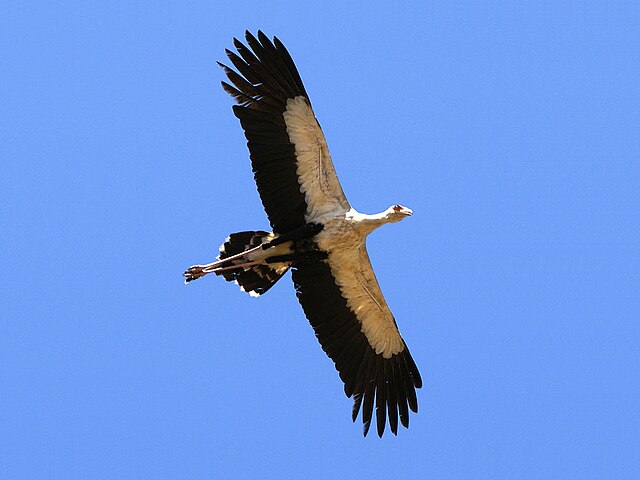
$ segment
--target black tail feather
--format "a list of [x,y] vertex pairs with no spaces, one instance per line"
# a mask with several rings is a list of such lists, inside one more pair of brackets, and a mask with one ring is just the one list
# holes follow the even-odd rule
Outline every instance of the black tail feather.
[[[285,263],[275,263],[267,265],[263,264],[250,267],[240,267],[236,269],[225,270],[215,273],[222,276],[227,281],[232,281],[238,284],[242,290],[248,293],[252,296],[258,296],[263,294],[271,288],[286,272],[289,268],[289,265]],[[270,240],[274,234],[263,231],[246,231],[231,234],[226,240],[224,244],[220,246],[220,254],[218,258],[221,260],[248,250]]]

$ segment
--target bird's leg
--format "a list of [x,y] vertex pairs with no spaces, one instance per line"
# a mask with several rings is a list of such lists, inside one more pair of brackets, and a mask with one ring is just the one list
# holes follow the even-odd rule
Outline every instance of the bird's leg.
[[[234,255],[203,265],[194,265],[188,268],[183,274],[186,283],[202,277],[209,273],[215,273],[228,270],[253,266],[263,263],[276,263],[277,259],[269,262],[269,259],[258,262],[247,262],[243,264],[229,264],[261,249],[266,251],[270,248],[275,247],[289,241],[303,239],[312,237],[321,231],[324,226],[319,223],[310,222],[290,232],[278,235],[275,239]],[[305,259],[297,254],[284,261],[297,261]]]
[[206,272],[207,273],[214,273],[219,274],[219,272],[237,269],[243,268],[247,268],[266,263],[265,260],[255,260],[257,261],[252,261],[238,264],[234,264],[229,266],[219,267],[213,270]]
[[265,258],[265,259],[250,261],[242,263],[236,263],[232,265],[219,267],[212,269],[207,269],[204,273],[214,273],[219,274],[219,272],[243,268],[249,268],[258,265],[265,264],[289,262],[301,261],[320,260],[326,259],[328,256],[326,252],[320,251],[311,251],[309,252],[305,252],[280,255]]
[[293,262],[297,261],[322,260],[328,257],[327,253],[322,251],[309,251],[311,252],[306,252],[278,255],[258,260],[250,261],[242,263],[238,263],[228,266],[219,267],[205,272],[208,273],[212,272],[218,274],[219,272],[242,268],[249,268],[258,265],[270,264],[275,263]]
[[[215,262],[204,265],[195,265],[186,270],[183,274],[186,278],[184,283],[188,283],[209,273],[214,273],[219,274],[225,271],[248,268],[259,265],[278,263],[306,261],[323,260],[329,256],[325,251],[310,251],[308,252],[303,252],[272,256],[260,260],[246,261],[243,263],[237,263],[230,265],[224,265],[224,262]],[[243,255],[242,254],[233,256],[234,260]],[[248,251],[243,253],[255,250],[255,248]],[[231,257],[223,260],[230,260]]]
[[188,268],[183,274],[185,278],[185,283],[188,283],[194,280],[202,277],[210,273],[214,273],[218,274],[223,271],[232,270],[240,268],[249,267],[264,263],[264,259],[259,261],[254,261],[229,265],[224,265],[224,262],[215,262],[204,265],[195,265]]
[[186,278],[185,282],[188,283],[191,281],[202,277],[209,273],[211,273],[224,266],[228,263],[260,249],[261,245],[250,249],[214,262],[202,265],[194,265],[188,268],[182,275]]
[[262,248],[262,244],[252,248],[231,256],[225,258],[209,264],[203,265],[207,270],[214,269],[230,261],[232,261],[259,250]]

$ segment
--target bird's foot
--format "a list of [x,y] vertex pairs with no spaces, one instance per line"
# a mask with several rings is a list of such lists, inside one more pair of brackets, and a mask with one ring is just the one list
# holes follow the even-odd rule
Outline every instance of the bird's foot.
[[185,278],[185,284],[202,277],[208,273],[210,273],[205,271],[205,266],[201,265],[195,265],[188,268],[183,274]]

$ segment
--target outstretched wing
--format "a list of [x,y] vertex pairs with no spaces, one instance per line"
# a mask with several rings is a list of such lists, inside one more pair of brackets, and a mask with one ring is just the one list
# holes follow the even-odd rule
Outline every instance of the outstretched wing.
[[298,298],[325,353],[333,360],[343,382],[346,395],[354,398],[353,417],[354,422],[362,405],[362,417],[365,436],[369,429],[375,402],[378,435],[382,436],[385,428],[387,415],[391,431],[396,435],[399,415],[402,425],[408,428],[409,420],[408,408],[417,413],[416,389],[422,386],[421,377],[382,294],[369,260],[364,243],[355,251],[346,249],[332,252],[326,262],[301,262],[294,265],[292,275]]
[[237,72],[221,64],[231,84],[222,81],[223,88],[235,98],[238,104],[233,107],[233,111],[240,121],[248,142],[253,171],[260,197],[274,232],[286,233],[329,212],[347,212],[350,207],[337,178],[323,133],[314,115],[309,99],[293,61],[283,44],[276,37],[272,43],[260,30],[257,37],[246,31],[246,40],[250,49],[234,38],[237,54],[227,50],[227,55]]

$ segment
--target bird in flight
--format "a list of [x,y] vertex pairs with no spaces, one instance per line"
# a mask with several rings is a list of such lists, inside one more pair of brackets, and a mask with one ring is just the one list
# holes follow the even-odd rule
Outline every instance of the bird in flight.
[[216,262],[189,267],[184,273],[186,283],[212,273],[238,284],[242,290],[253,296],[264,294],[290,269],[298,299],[322,348],[335,364],[347,396],[354,399],[352,418],[354,422],[361,410],[364,436],[369,430],[374,409],[378,435],[382,437],[387,421],[393,434],[397,435],[398,421],[408,429],[409,409],[417,413],[416,389],[422,386],[421,377],[380,289],[366,250],[366,236],[375,229],[387,223],[395,223],[413,214],[409,208],[396,204],[378,214],[362,214],[351,207],[339,183],[326,142],[297,69],[290,55],[278,38],[271,40],[259,30],[256,36],[246,31],[246,45],[234,38],[236,52],[225,51],[235,70],[220,63],[230,83],[222,82],[223,89],[236,100],[233,110],[245,133],[257,189],[273,231],[248,231],[231,234],[221,246]]

